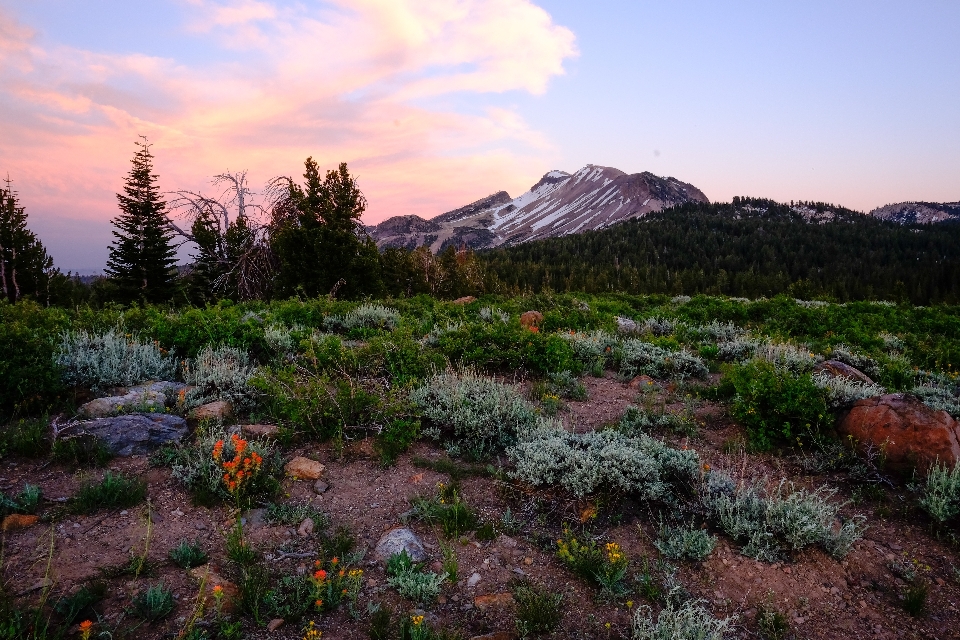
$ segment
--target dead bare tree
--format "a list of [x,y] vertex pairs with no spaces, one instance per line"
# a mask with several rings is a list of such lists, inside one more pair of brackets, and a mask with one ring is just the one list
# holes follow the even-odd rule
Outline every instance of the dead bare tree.
[[246,171],[234,173],[225,173],[214,176],[211,184],[221,189],[220,195],[213,197],[186,190],[172,192],[168,208],[179,218],[189,223],[189,227],[183,227],[168,217],[170,229],[185,242],[191,242],[199,248],[199,254],[195,256],[196,266],[209,278],[214,294],[234,293],[242,300],[262,298],[269,295],[275,269],[275,259],[270,248],[268,222],[272,197],[257,194],[249,188]]

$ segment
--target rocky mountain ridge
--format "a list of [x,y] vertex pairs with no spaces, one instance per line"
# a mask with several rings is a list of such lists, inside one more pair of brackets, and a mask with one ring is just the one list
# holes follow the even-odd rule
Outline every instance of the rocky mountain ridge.
[[902,202],[873,209],[868,215],[884,220],[892,221],[901,224],[927,224],[945,222],[960,222],[960,202],[946,203],[916,202]]
[[691,201],[710,202],[697,187],[671,177],[663,178],[648,172],[628,174],[615,168],[587,165],[573,174],[556,170],[546,173],[530,190],[516,198],[502,191],[431,219],[425,219],[415,215],[397,216],[367,229],[380,247],[394,246],[412,249],[426,244],[435,253],[452,245],[481,249],[604,228],[625,220]]

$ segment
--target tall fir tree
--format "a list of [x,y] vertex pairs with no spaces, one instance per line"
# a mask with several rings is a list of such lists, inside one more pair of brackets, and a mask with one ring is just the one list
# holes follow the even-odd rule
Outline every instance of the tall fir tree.
[[146,137],[141,136],[142,140],[136,143],[138,148],[132,160],[132,167],[126,179],[123,194],[117,194],[121,213],[113,220],[115,241],[111,244],[106,273],[115,282],[120,297],[125,301],[158,302],[170,301],[175,291],[175,248],[173,244],[173,233],[169,226],[165,213],[166,204],[162,199],[157,184],[158,176],[153,173],[153,157]]
[[8,176],[5,182],[5,187],[0,187],[0,292],[9,302],[14,302],[26,296],[42,297],[53,265],[52,261],[41,242],[27,227],[27,216],[24,207],[20,205],[18,197]]

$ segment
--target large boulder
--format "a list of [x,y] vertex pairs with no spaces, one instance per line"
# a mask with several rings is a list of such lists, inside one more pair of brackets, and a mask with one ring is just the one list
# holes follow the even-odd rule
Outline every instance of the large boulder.
[[78,437],[91,436],[96,438],[106,446],[112,454],[117,456],[148,455],[166,443],[179,443],[188,431],[187,422],[181,417],[163,413],[137,413],[96,419],[78,423],[65,432],[64,437]]
[[814,373],[823,373],[832,378],[837,378],[841,377],[856,381],[872,384],[874,381],[868,376],[859,370],[845,363],[835,360],[827,360],[817,364],[814,368]]
[[520,316],[520,324],[525,328],[538,328],[540,324],[544,320],[544,316],[539,311],[527,311]]
[[223,421],[229,419],[233,414],[233,407],[229,401],[219,400],[204,404],[193,409],[189,412],[188,416],[190,420],[196,423],[206,420],[212,420]]
[[960,426],[947,412],[934,410],[912,395],[897,393],[857,401],[839,423],[838,430],[842,436],[850,436],[858,447],[862,449],[870,445],[882,450],[887,467],[894,471],[905,473],[915,469],[924,472],[937,461],[953,466],[960,457]]

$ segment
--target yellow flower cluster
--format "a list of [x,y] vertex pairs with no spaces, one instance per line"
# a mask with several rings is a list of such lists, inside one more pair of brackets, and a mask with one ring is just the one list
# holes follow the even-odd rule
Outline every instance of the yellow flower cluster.
[[316,629],[314,621],[310,621],[308,625],[304,629],[304,633],[303,640],[318,640],[322,637],[322,632]]
[[619,544],[611,542],[605,545],[608,563],[615,565],[620,563],[626,559]]

